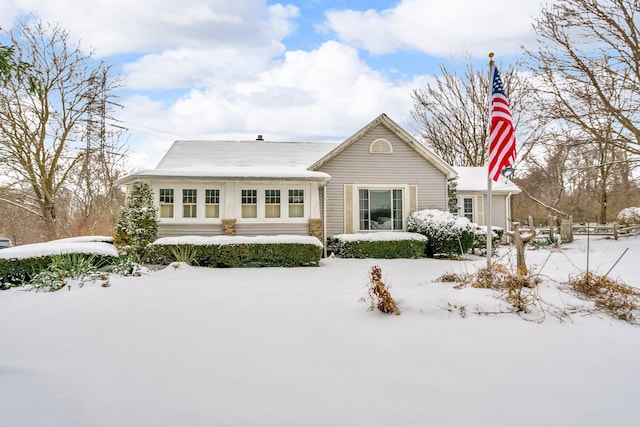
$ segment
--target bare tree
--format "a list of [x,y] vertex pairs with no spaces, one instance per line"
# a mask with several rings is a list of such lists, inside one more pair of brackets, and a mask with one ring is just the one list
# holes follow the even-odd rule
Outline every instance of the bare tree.
[[24,21],[8,34],[18,61],[29,64],[37,78],[38,91],[32,91],[28,81],[11,76],[0,89],[0,169],[7,182],[6,186],[21,195],[20,200],[3,199],[7,203],[11,203],[38,217],[44,226],[46,239],[53,239],[59,234],[61,210],[69,199],[67,185],[79,166],[91,153],[83,142],[90,114],[111,99],[113,90],[121,85],[119,78],[112,75],[110,65],[94,59],[93,53],[84,54],[81,50],[79,44],[71,45],[68,32],[56,25],[45,24],[40,21]]
[[541,80],[539,87],[542,113],[547,117],[568,123],[596,140],[604,137],[600,123],[590,119],[594,113],[610,118],[616,136],[610,143],[634,154],[640,154],[640,66],[640,2],[636,0],[564,0],[544,7],[533,25],[538,41],[538,47],[534,50],[525,50],[529,67]]
[[[488,158],[488,147],[487,143],[489,112],[489,82],[488,69],[476,69],[471,58],[467,55],[465,72],[460,76],[454,64],[451,68],[440,65],[441,76],[436,76],[434,83],[420,89],[415,89],[412,94],[413,104],[412,116],[417,124],[424,143],[450,164],[460,166],[484,166]],[[541,122],[533,123],[534,117],[529,111],[532,89],[524,75],[511,66],[501,72],[517,132],[518,156],[519,162],[527,156],[545,126]]]

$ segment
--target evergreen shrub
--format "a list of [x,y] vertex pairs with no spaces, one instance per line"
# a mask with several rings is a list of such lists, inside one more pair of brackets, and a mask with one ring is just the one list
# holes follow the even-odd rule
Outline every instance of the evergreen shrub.
[[202,267],[279,267],[318,266],[322,257],[323,249],[321,245],[302,243],[248,243],[221,244],[161,244],[155,243],[149,246],[144,261],[149,264],[167,265],[176,261],[185,262],[181,254],[188,254],[189,264],[195,264]]
[[328,249],[336,256],[343,258],[366,258],[393,259],[397,258],[408,259],[420,258],[424,256],[427,240],[424,236],[413,233],[405,233],[395,232],[391,238],[385,238],[386,233],[353,234],[343,234],[330,237],[327,242]]
[[114,232],[114,243],[120,250],[133,255],[140,259],[143,257],[148,245],[156,239],[158,227],[157,210],[153,203],[153,193],[150,185],[144,182],[137,181],[133,184],[132,189],[127,198],[125,205],[122,209]]
[[474,226],[467,218],[454,216],[453,214],[439,210],[423,210],[412,213],[409,217],[407,225],[407,231],[412,232],[419,233],[427,237],[428,241],[425,254],[430,257],[439,256],[448,256],[446,257],[458,256],[467,253],[472,247],[475,239]]
[[[486,240],[487,232],[487,227],[474,224],[474,235],[473,252],[480,254],[486,254],[487,238]],[[504,233],[504,229],[500,227],[492,226],[492,253],[494,253],[502,240]]]
[[58,270],[65,271],[72,276],[75,276],[88,268],[97,269],[107,265],[113,264],[117,258],[112,256],[82,253],[71,253],[60,255],[51,255],[14,259],[16,258],[6,259],[0,258],[0,289],[5,289],[30,283],[40,274],[53,268]]

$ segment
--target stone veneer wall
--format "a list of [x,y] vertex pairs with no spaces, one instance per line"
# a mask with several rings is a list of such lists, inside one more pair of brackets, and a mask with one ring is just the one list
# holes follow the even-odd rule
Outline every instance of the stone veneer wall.
[[323,236],[323,222],[321,218],[313,218],[309,219],[309,234],[317,238],[322,242]]
[[236,235],[236,219],[223,219],[222,222],[222,229],[223,235],[234,236]]

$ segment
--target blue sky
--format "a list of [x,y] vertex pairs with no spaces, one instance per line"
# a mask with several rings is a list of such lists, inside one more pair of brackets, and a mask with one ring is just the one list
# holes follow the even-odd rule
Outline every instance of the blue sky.
[[171,142],[177,139],[253,139],[259,133],[269,140],[304,141],[343,141],[383,112],[411,133],[416,130],[409,114],[412,108],[411,91],[423,86],[439,72],[438,66],[468,53],[481,64],[487,61],[488,52],[495,51],[499,62],[512,62],[525,44],[530,46],[534,40],[531,30],[532,17],[539,13],[539,0],[489,0],[482,2],[474,0],[295,0],[288,1],[242,0],[182,0],[178,2],[159,0],[5,0],[0,5],[0,27],[8,29],[18,17],[28,14],[62,26],[86,49],[93,48],[98,56],[113,64],[126,80],[119,102],[125,107],[115,116],[128,130],[132,167],[154,167]]

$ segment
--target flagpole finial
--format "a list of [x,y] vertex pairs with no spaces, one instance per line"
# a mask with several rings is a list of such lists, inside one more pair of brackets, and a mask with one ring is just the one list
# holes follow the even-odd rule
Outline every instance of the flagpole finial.
[[489,52],[488,56],[489,56],[490,59],[489,64],[489,65],[493,65],[494,63],[493,58],[495,54],[493,53],[495,52]]

